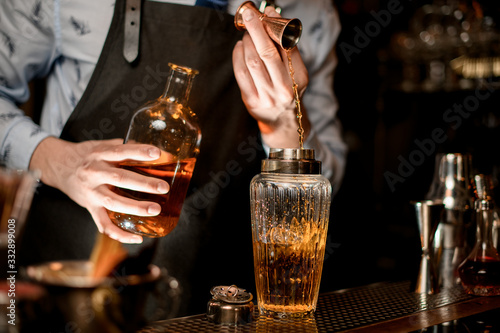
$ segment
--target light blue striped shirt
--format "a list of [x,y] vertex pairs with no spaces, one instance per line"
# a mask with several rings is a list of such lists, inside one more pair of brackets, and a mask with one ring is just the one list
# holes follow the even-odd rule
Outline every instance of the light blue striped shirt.
[[[64,126],[87,86],[101,52],[114,11],[114,0],[1,0],[0,5],[0,162],[11,168],[27,169],[33,152],[39,143],[48,136],[59,136]],[[304,30],[298,46],[309,72],[310,84],[303,97],[312,126],[312,131],[305,145],[316,150],[317,156],[323,163],[324,174],[337,186],[343,175],[346,148],[340,136],[340,126],[336,117],[337,105],[333,90],[333,72],[336,65],[336,58],[333,50],[340,28],[339,20],[330,0],[280,0],[276,2],[283,8],[282,16],[287,17],[297,17],[302,21]],[[28,81],[38,77],[47,77],[47,89],[40,124],[36,124],[16,106],[29,99]],[[244,0],[229,0],[228,12],[233,14]],[[192,6],[195,0],[166,1]]]

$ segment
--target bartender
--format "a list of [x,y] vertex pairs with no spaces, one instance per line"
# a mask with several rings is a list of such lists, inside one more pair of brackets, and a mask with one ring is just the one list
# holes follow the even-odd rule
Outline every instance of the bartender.
[[[0,162],[11,168],[41,170],[41,184],[34,198],[19,257],[24,265],[54,260],[89,259],[96,233],[100,231],[128,245],[131,254],[154,248],[153,261],[178,279],[184,292],[179,315],[203,312],[211,286],[236,284],[244,288],[253,289],[253,269],[249,206],[249,182],[260,170],[260,162],[270,147],[298,147],[297,123],[291,82],[286,56],[267,35],[258,16],[246,10],[244,18],[248,33],[235,30],[232,16],[243,1],[200,0],[156,1],[123,0],[76,0],[72,1],[4,0],[0,4]],[[127,159],[149,161],[158,158],[160,151],[151,145],[121,144],[134,110],[146,102],[160,97],[165,85],[168,63],[174,63],[199,70],[190,97],[189,105],[198,115],[202,133],[200,152],[178,225],[170,234],[156,241],[126,232],[112,224],[105,209],[144,216],[159,214],[161,207],[153,202],[133,201],[110,192],[110,185],[151,193],[167,193],[169,183],[115,167],[116,162]],[[333,73],[336,63],[334,44],[339,32],[339,19],[330,0],[282,0],[283,16],[300,18],[304,28],[301,41],[291,54],[296,79],[304,108],[305,147],[316,149],[317,159],[322,160],[324,173],[337,190],[343,174],[346,149],[341,137],[333,91]],[[36,77],[47,77],[47,91],[39,124],[25,116],[17,106],[29,98],[28,82]],[[270,16],[280,16],[271,6],[264,11]]]

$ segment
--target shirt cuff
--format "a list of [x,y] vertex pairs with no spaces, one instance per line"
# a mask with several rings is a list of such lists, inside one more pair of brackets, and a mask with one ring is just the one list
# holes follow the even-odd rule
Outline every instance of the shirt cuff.
[[324,149],[315,132],[313,128],[311,128],[308,136],[304,142],[304,147],[307,148],[314,149],[315,153],[315,159],[322,162],[322,175],[332,181],[332,176],[333,172],[332,167],[328,158],[325,154]]
[[50,133],[45,132],[28,117],[24,116],[15,120],[11,125],[4,142],[2,144],[0,153],[3,158],[2,159],[8,168],[17,169],[28,170],[31,158],[34,151],[41,141],[50,136]]
[[343,149],[335,149],[334,147],[330,147],[330,143],[322,143],[312,128],[304,143],[304,147],[314,149],[316,160],[322,161],[322,175],[329,179],[332,185],[332,194],[336,194],[341,184],[344,171],[344,166],[343,159],[341,158]]

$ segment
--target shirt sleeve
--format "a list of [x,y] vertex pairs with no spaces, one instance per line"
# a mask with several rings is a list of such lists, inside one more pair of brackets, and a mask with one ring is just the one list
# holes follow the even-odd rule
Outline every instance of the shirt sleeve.
[[26,101],[29,97],[28,82],[36,77],[41,77],[47,74],[57,54],[53,21],[54,14],[52,1],[32,0],[21,1],[15,0],[2,0],[0,4],[0,163],[10,168],[23,169],[28,169],[30,160],[34,150],[40,142],[50,134],[46,133],[19,109],[18,105]]
[[303,96],[302,101],[307,111],[311,126],[311,131],[304,145],[315,150],[317,159],[322,161],[323,175],[331,181],[334,193],[338,190],[344,175],[347,148],[342,138],[342,130],[340,122],[337,116],[338,104],[333,88],[334,71],[337,65],[335,46],[340,30],[340,22],[336,11],[329,0],[318,0],[315,14],[307,10],[308,15],[303,17],[304,29],[302,38],[298,45],[309,73],[309,84]]

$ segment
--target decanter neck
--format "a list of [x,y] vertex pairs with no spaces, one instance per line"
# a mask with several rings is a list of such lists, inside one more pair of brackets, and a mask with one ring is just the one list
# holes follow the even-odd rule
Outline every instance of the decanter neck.
[[161,98],[173,103],[176,103],[181,105],[186,106],[188,101],[194,77],[198,74],[198,71],[190,68],[177,65],[169,63],[171,69],[164,92]]

